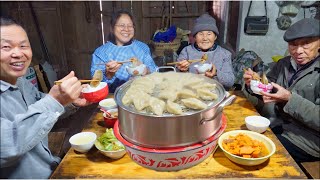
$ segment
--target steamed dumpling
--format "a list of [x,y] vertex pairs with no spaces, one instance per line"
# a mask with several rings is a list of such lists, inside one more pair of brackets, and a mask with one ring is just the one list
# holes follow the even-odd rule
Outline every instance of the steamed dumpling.
[[164,90],[160,91],[159,95],[158,96],[159,98],[172,101],[175,101],[177,98],[178,97],[177,94],[176,90],[172,89],[166,89],[168,90]]
[[197,86],[198,85],[204,83],[204,80],[200,78],[192,77],[186,81],[182,81],[184,82],[184,86],[189,87]]
[[150,100],[150,104],[151,110],[154,114],[158,115],[162,115],[165,108],[165,104],[166,106],[165,102],[157,98],[153,97],[151,97]]
[[144,92],[141,92],[141,95],[140,93],[138,97],[140,98],[135,97],[133,100],[133,103],[135,107],[138,111],[140,111],[149,106],[150,102],[150,99],[152,97],[148,94]]
[[198,88],[197,93],[201,99],[206,100],[216,100],[218,98],[217,94],[214,93],[207,89],[199,89]]
[[183,99],[190,98],[195,98],[198,96],[191,90],[187,89],[183,89],[178,92],[178,96]]
[[207,105],[198,99],[194,98],[189,98],[187,99],[183,99],[181,100],[185,106],[189,108],[199,110],[204,109],[208,106]]
[[147,77],[140,77],[136,79],[132,82],[132,83],[130,87],[133,88],[141,89],[143,91],[149,94],[151,94],[152,93],[155,86],[155,84],[152,79],[151,79]]
[[174,114],[178,115],[182,114],[182,109],[180,105],[171,101],[168,100],[167,103],[166,108],[168,112]]
[[216,84],[212,84],[207,82],[205,83],[199,84],[191,87],[191,86],[189,87],[195,90],[200,89],[207,89],[212,90],[216,89]]
[[136,97],[138,97],[138,95],[143,91],[139,88],[133,87],[130,87],[125,94],[122,99],[122,103],[125,105],[131,105],[129,104],[133,103],[133,99]]

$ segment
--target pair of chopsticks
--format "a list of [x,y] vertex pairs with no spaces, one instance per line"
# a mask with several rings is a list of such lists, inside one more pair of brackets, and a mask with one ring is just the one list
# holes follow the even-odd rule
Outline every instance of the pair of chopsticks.
[[[129,62],[133,62],[133,60],[129,59],[131,60],[122,61],[116,62],[119,64],[123,64]],[[98,64],[94,64],[97,65],[105,65],[107,63],[100,63]]]
[[[260,83],[266,84],[270,83],[269,82],[264,71],[263,72],[261,78],[259,74],[253,71],[253,75],[252,76],[254,80],[257,80],[262,82]],[[244,73],[245,72],[248,71],[248,68],[243,68]]]
[[[82,83],[95,82],[101,82],[98,80],[78,80]],[[56,85],[60,85],[63,81],[54,81],[55,86]]]
[[[195,60],[187,60],[189,63],[202,62],[206,61],[203,59],[197,59]],[[170,62],[172,63],[167,63],[167,65],[174,65],[180,62]]]

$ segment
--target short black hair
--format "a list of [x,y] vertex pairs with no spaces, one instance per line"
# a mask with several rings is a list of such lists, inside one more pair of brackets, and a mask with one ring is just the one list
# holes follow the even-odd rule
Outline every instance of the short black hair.
[[135,27],[135,23],[133,15],[128,11],[124,10],[120,10],[112,14],[110,22],[110,26],[112,30],[112,32],[111,30],[108,37],[109,41],[113,42],[115,45],[115,40],[114,31],[113,33],[116,24],[119,18],[123,15],[128,15],[133,23],[134,28]]
[[15,25],[19,26],[23,28],[23,26],[12,18],[8,16],[0,16],[0,26],[6,26]]

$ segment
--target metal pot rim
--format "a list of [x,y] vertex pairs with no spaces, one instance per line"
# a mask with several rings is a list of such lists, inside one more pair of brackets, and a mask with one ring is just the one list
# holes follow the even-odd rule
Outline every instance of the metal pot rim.
[[[202,75],[201,75],[190,73],[191,74],[198,77],[205,78],[207,82],[214,84],[216,84],[216,90],[218,94],[218,100],[212,102],[215,102],[211,104],[205,109],[190,111],[186,113],[179,115],[172,115],[174,114],[166,115],[161,115],[161,116],[153,114],[149,114],[141,112],[139,112],[130,108],[122,103],[122,99],[124,94],[134,80],[134,79],[128,81],[120,86],[116,89],[114,94],[114,98],[118,106],[131,113],[149,117],[168,117],[166,118],[173,117],[182,117],[189,116],[200,113],[210,110],[215,107],[216,107],[227,97],[227,93],[223,86],[217,80],[213,79],[211,79]],[[186,73],[181,73],[181,75],[185,74]]]

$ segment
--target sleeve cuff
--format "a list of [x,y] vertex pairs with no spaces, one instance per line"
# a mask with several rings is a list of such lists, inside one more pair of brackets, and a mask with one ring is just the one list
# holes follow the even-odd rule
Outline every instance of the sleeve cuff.
[[59,116],[65,112],[65,110],[63,106],[64,105],[62,105],[55,99],[50,95],[48,93],[43,99],[43,101],[41,103],[42,107],[48,110],[49,111],[53,112],[58,116]]
[[107,82],[108,84],[112,84],[115,80],[116,79],[116,75],[115,75],[110,79],[109,80],[106,76]]
[[301,108],[298,106],[301,106],[301,98],[300,98],[301,96],[294,92],[293,91],[291,97],[283,108],[284,112],[291,114],[289,113],[291,112],[295,112],[295,110]]

